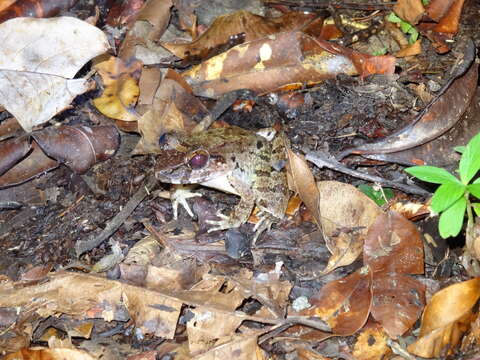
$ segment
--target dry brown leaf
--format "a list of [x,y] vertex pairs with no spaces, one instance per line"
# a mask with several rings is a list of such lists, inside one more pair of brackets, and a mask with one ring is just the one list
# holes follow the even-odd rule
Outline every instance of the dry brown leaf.
[[312,307],[301,312],[302,316],[314,316],[318,317],[327,323],[331,328],[333,333],[337,335],[350,335],[361,329],[367,320],[372,304],[372,272],[367,265],[348,276],[339,280],[333,281],[327,284],[320,289],[319,293],[308,300],[312,305]]
[[373,288],[373,303],[371,311],[372,315],[382,326],[388,335],[394,339],[402,335],[414,325],[420,316],[425,305],[425,286],[420,282],[406,275],[393,273],[374,273]]
[[378,215],[373,224],[371,224],[366,235],[363,256],[365,265],[369,265],[374,273],[424,274],[424,260],[423,243],[421,239],[420,234],[415,225],[401,215],[393,211],[389,211]]
[[435,293],[426,307],[423,315],[419,338],[416,342],[408,346],[408,350],[415,355],[428,358],[445,356],[451,353],[458,344],[464,332],[468,329],[469,325],[474,319],[472,315],[472,309],[480,297],[480,278],[475,278],[470,280],[455,284],[441,290]]
[[401,18],[412,24],[417,24],[422,17],[424,13],[425,9],[424,8],[421,0],[398,0],[394,6],[393,11]]
[[455,0],[450,7],[443,18],[439,22],[434,28],[434,31],[441,33],[454,34],[458,33],[459,26],[459,22],[464,3],[464,0]]
[[352,354],[356,360],[373,360],[382,359],[384,355],[390,351],[387,342],[388,336],[378,324],[376,324],[369,320],[366,325],[357,336],[357,339],[353,349]]
[[303,156],[296,154],[288,147],[287,150],[288,164],[294,188],[307,208],[312,214],[318,225],[321,226],[320,203],[320,194],[314,179],[312,172]]
[[218,313],[203,309],[195,309],[190,311],[195,315],[187,322],[187,330],[190,353],[204,352],[209,350],[214,347],[218,339],[228,336],[233,336],[236,330],[244,320],[236,316],[222,313]]
[[161,42],[160,44],[179,58],[191,57],[197,60],[206,58],[213,50],[229,42],[231,37],[242,33],[245,42],[252,41],[266,36],[272,34],[294,30],[300,28],[314,19],[316,15],[312,13],[298,12],[289,12],[282,16],[275,18],[266,18],[243,10],[218,17],[202,35],[193,41],[187,43]]
[[212,360],[225,359],[248,360],[267,360],[267,359],[263,351],[257,344],[257,339],[258,335],[254,334],[255,335],[235,335],[227,339],[223,339],[224,343],[217,345],[213,348],[205,353],[191,357],[192,360]]
[[206,97],[217,98],[225,93],[240,89],[249,89],[258,93],[264,93],[276,90],[292,83],[299,83],[311,85],[336,76],[341,73],[352,75],[358,74],[365,76],[375,73],[393,73],[395,64],[395,58],[391,56],[370,56],[318,39],[313,38],[300,31],[281,33],[235,46],[229,50],[205,61],[201,64],[183,73],[187,81],[191,84],[195,94]]
[[168,71],[156,92],[150,110],[147,111],[138,122],[138,128],[142,136],[133,154],[156,153],[160,152],[159,143],[159,138],[163,133],[173,131],[187,131],[192,129],[199,121],[208,116],[209,112],[197,97],[192,95],[188,85],[184,83],[182,77],[173,71]]
[[125,60],[133,58],[141,59],[141,57],[137,56],[138,47],[147,47],[150,43],[159,39],[165,30],[170,20],[170,9],[172,6],[172,0],[148,0],[139,12],[136,18],[134,25],[129,30],[119,49],[119,57]]
[[322,181],[317,183],[320,194],[320,208],[322,228],[327,237],[326,244],[332,255],[326,268],[323,273],[328,272],[340,266],[344,266],[353,262],[362,252],[365,237],[370,226],[381,212],[380,208],[367,196],[351,185],[333,181]]
[[108,117],[119,120],[128,121],[138,121],[138,115],[132,111],[133,107],[137,101],[140,90],[137,83],[142,69],[142,64],[138,61],[134,61],[127,63],[121,59],[113,56],[103,56],[95,61],[94,67],[102,78],[104,90],[101,96],[93,100],[93,103],[99,111]]
[[77,349],[63,348],[56,348],[52,349],[39,347],[31,347],[33,348],[23,349],[15,353],[9,354],[2,359],[7,360],[62,360],[66,359],[73,360],[95,360],[96,358],[92,356],[84,350]]
[[399,58],[417,55],[422,53],[421,41],[420,39],[415,42],[416,43],[410,44],[406,47],[403,48],[396,53],[395,52],[395,56]]

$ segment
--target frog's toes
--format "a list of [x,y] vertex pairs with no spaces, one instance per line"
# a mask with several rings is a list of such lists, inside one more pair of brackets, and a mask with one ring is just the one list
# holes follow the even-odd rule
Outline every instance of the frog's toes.
[[202,194],[196,192],[192,192],[189,188],[185,187],[177,187],[171,195],[171,199],[174,219],[177,219],[178,215],[178,205],[180,205],[186,210],[190,217],[195,217],[187,201],[187,199],[195,197],[202,196]]
[[216,216],[222,220],[207,220],[206,223],[215,226],[207,230],[210,232],[229,229],[231,228],[240,226],[240,224],[235,223],[237,222],[232,221],[231,217],[225,215],[219,211],[220,212],[217,212]]

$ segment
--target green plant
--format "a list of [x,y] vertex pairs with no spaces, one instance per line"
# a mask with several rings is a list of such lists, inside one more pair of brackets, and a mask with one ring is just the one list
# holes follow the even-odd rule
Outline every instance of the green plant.
[[471,139],[465,147],[460,147],[456,148],[462,155],[460,161],[458,170],[459,178],[446,171],[445,169],[432,166],[416,166],[405,169],[406,172],[424,181],[440,185],[435,192],[432,198],[431,205],[432,210],[440,214],[439,225],[439,229],[440,235],[444,238],[458,235],[461,231],[466,211],[467,215],[467,229],[472,227],[474,223],[473,219],[472,208],[477,214],[480,209],[479,203],[473,203],[469,200],[471,195],[480,199],[480,177],[470,183],[480,169],[480,133]]
[[408,40],[410,44],[412,44],[416,42],[419,36],[419,34],[416,28],[408,22],[404,20],[399,17],[393,12],[392,12],[386,17],[387,21],[394,23],[398,23],[402,32],[410,36]]
[[373,187],[366,184],[360,184],[357,188],[371,199],[379,206],[381,206],[385,204],[391,199],[394,197],[394,193],[393,193],[392,189],[386,188],[381,188],[381,186],[378,190],[377,187]]

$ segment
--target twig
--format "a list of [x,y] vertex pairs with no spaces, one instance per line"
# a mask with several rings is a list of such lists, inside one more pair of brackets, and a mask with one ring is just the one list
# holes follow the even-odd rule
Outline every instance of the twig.
[[155,185],[157,181],[153,175],[150,175],[143,186],[134,194],[123,208],[114,218],[109,221],[104,229],[98,234],[93,234],[86,240],[77,242],[75,246],[76,255],[78,257],[85,252],[90,250],[100,245],[104,241],[108,239],[113,234],[114,234],[130,215],[149,193],[150,189]]
[[383,3],[359,3],[351,2],[351,3],[336,1],[328,1],[316,2],[279,0],[280,1],[265,1],[263,5],[271,6],[280,5],[292,7],[296,7],[316,9],[325,9],[331,7],[337,9],[364,10],[391,10],[395,4],[395,2]]
[[320,168],[328,168],[351,176],[382,185],[388,187],[396,188],[404,192],[418,195],[427,196],[431,193],[415,185],[409,185],[385,179],[381,177],[371,175],[360,172],[349,168],[337,161],[332,156],[319,152],[311,152],[306,155],[306,160],[311,162]]

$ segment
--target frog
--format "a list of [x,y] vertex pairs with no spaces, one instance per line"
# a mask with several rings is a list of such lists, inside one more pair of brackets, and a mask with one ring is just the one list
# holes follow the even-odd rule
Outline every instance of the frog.
[[217,211],[217,217],[221,220],[211,220],[207,222],[213,226],[207,231],[225,230],[238,227],[246,222],[255,206],[260,210],[260,220],[253,230],[258,230],[265,219],[266,228],[274,222],[283,218],[290,195],[285,171],[286,157],[285,149],[286,137],[282,132],[276,132],[273,128],[263,129],[257,132],[234,126],[209,129],[195,133],[164,133],[159,140],[160,150],[156,157],[155,176],[160,182],[174,184],[197,184],[239,196],[240,200],[229,216]]

